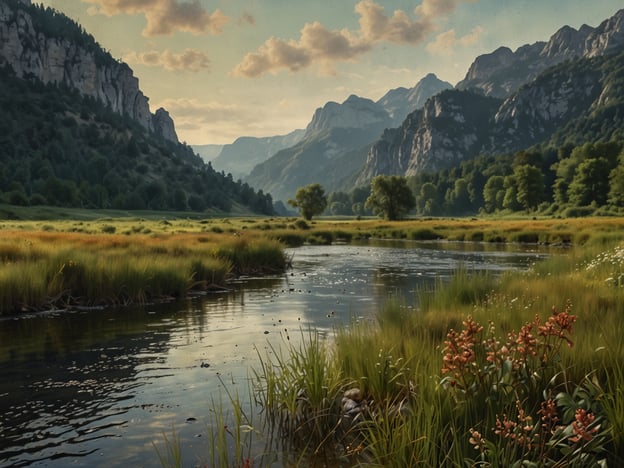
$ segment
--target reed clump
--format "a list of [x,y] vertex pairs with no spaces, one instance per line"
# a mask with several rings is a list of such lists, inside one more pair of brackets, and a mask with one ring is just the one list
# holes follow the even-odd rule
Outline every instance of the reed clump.
[[254,238],[208,237],[196,234],[148,235],[91,234],[42,231],[4,233],[0,246],[0,315],[24,311],[83,306],[116,305],[180,298],[192,290],[203,290],[224,286],[229,278],[243,274],[284,272],[287,260],[280,242]]

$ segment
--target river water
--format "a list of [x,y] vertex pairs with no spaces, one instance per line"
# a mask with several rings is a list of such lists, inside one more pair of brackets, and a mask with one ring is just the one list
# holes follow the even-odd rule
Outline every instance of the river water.
[[308,246],[289,250],[294,267],[283,275],[267,278],[243,278],[231,285],[231,291],[193,297],[174,303],[118,309],[59,311],[0,318],[0,466],[89,466],[161,466],[155,447],[163,448],[164,435],[179,434],[185,466],[204,463],[208,455],[208,428],[213,422],[211,401],[227,400],[227,393],[247,395],[250,371],[269,348],[297,342],[311,328],[329,336],[337,325],[348,325],[353,320],[369,320],[390,295],[415,305],[417,289],[450,277],[460,266],[468,271],[489,270],[496,274],[511,269],[524,269],[545,256],[544,251],[477,244],[386,242],[354,245]]

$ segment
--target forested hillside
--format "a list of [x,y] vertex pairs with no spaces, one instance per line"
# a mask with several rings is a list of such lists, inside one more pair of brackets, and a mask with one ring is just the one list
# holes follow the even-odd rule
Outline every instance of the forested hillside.
[[204,162],[187,146],[169,141],[148,131],[133,119],[114,112],[94,98],[86,97],[64,85],[44,84],[35,79],[27,80],[17,78],[8,66],[0,70],[0,199],[11,204],[24,205],[46,204],[69,207],[134,209],[164,209],[202,211],[209,209],[228,211],[236,204],[258,213],[269,214],[273,212],[271,197],[216,171]]

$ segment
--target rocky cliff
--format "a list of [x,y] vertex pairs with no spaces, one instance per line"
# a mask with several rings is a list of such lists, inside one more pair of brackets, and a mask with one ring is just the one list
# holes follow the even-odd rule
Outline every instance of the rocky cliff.
[[152,115],[147,98],[139,88],[139,82],[128,65],[115,60],[106,52],[102,50],[92,37],[82,31],[78,25],[62,15],[50,10],[44,12],[43,7],[31,5],[30,0],[0,0],[0,66],[10,66],[19,78],[36,78],[45,83],[57,83],[78,89],[82,94],[96,98],[113,109],[117,113],[130,116],[145,128],[173,141],[178,141],[172,120],[164,110],[157,111],[156,115]]
[[596,57],[621,50],[624,45],[624,9],[619,11],[612,17],[604,21],[597,27],[583,26],[578,30],[566,25],[552,35],[548,42],[538,42],[520,47],[514,53],[508,47],[501,47],[491,53],[478,56],[469,69],[464,79],[457,84],[458,89],[474,89],[489,96],[506,97],[534,79],[542,72],[548,68],[568,60]]
[[573,137],[579,143],[611,138],[624,110],[624,53],[566,62],[547,70],[504,100],[469,91],[446,91],[430,99],[422,110],[412,113],[398,129],[386,130],[381,139],[372,145],[363,169],[358,178],[358,184],[365,184],[378,174],[414,175],[423,172],[434,172],[456,166],[459,162],[484,154],[505,154],[528,148],[539,143],[547,143],[566,127],[575,129],[572,134],[563,137],[564,142]]
[[500,100],[465,91],[447,90],[429,99],[423,109],[411,113],[399,128],[386,130],[380,140],[371,147],[364,167],[357,180],[357,185],[367,184],[375,176],[381,174],[410,176],[422,171],[433,171],[452,166],[465,158],[467,154],[476,152],[487,142],[489,122],[500,104]]
[[[555,33],[548,42],[539,42],[521,47],[514,52],[504,46],[476,59],[455,91],[447,91],[435,96],[426,103],[422,111],[411,114],[398,129],[387,130],[379,141],[372,145],[365,164],[357,179],[359,185],[367,183],[375,176],[381,174],[414,175],[420,172],[433,172],[455,166],[459,162],[483,153],[498,154],[517,151],[548,140],[568,125],[581,129],[593,126],[579,123],[580,118],[588,119],[610,106],[612,115],[618,114],[622,99],[622,83],[619,75],[624,55],[617,55],[624,44],[624,9],[595,28],[584,25],[579,30],[566,26]],[[604,138],[600,130],[590,130],[586,138]]]

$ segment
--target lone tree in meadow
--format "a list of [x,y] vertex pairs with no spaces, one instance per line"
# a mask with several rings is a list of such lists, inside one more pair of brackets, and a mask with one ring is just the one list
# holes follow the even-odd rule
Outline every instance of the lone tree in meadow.
[[416,202],[413,193],[407,185],[406,177],[378,175],[372,179],[371,194],[366,201],[366,208],[370,209],[376,214],[383,215],[386,220],[398,220],[406,213],[416,206]]
[[314,183],[298,189],[295,196],[295,199],[288,200],[289,205],[299,209],[302,217],[306,220],[311,220],[313,216],[321,214],[327,208],[327,199],[324,190],[320,184]]

